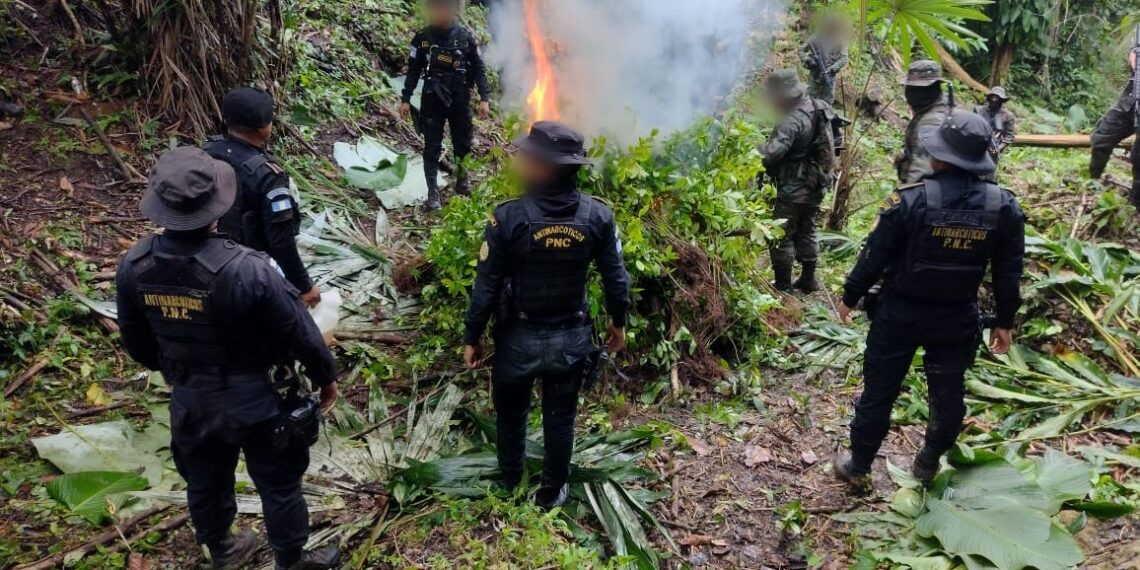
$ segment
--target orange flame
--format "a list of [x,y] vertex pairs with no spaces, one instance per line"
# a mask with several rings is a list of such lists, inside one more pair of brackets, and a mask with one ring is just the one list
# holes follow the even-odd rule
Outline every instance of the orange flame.
[[538,121],[551,120],[559,120],[560,114],[557,103],[558,95],[557,84],[554,69],[551,62],[548,43],[540,21],[538,4],[540,0],[524,0],[524,11],[526,32],[534,59],[536,79],[535,84],[527,98],[527,114],[530,120],[528,126]]

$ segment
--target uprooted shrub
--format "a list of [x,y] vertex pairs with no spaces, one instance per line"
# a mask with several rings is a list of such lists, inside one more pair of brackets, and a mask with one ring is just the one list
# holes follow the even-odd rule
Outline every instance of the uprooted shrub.
[[[651,136],[624,150],[600,138],[591,149],[598,166],[584,174],[582,189],[612,204],[622,234],[624,257],[633,281],[634,308],[630,319],[629,344],[625,363],[654,374],[675,371],[689,382],[714,382],[724,374],[720,361],[756,361],[768,346],[766,312],[777,305],[776,297],[760,273],[768,242],[781,231],[772,218],[767,196],[754,182],[762,167],[756,147],[760,135],[754,126],[730,119],[725,122],[707,121],[667,138]],[[452,201],[431,234],[426,256],[433,265],[434,282],[424,287],[424,340],[440,349],[453,345],[462,328],[462,315],[475,274],[476,259],[485,224],[496,203],[515,196],[517,189],[509,173],[500,172],[484,182],[470,200]],[[600,326],[605,320],[600,281],[595,278],[589,287],[590,313]],[[490,159],[501,162],[500,150]]]

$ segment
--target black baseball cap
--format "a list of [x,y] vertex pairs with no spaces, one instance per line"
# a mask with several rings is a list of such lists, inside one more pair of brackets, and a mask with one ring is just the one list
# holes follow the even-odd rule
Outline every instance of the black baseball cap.
[[226,94],[222,102],[222,115],[227,126],[251,129],[261,129],[271,124],[274,120],[275,104],[273,98],[267,91],[252,87],[242,87],[233,90]]

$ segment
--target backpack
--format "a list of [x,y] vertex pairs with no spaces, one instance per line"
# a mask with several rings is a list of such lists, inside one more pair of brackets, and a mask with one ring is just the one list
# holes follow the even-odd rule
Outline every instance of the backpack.
[[807,188],[825,193],[832,186],[837,168],[835,135],[833,127],[834,113],[828,103],[812,98],[812,110],[810,114],[812,125],[812,137],[804,153],[805,166],[804,173],[804,181]]

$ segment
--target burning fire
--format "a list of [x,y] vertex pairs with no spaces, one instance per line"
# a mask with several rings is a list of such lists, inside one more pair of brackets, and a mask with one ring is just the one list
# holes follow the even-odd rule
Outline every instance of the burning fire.
[[531,124],[540,121],[561,119],[557,101],[558,97],[557,83],[550,56],[550,46],[542,27],[539,12],[539,3],[543,0],[523,0],[526,32],[534,60],[536,79],[534,86],[526,99],[527,113]]

